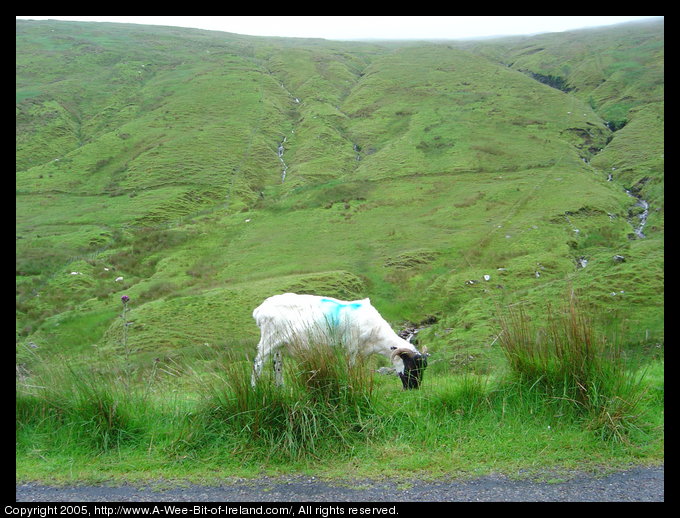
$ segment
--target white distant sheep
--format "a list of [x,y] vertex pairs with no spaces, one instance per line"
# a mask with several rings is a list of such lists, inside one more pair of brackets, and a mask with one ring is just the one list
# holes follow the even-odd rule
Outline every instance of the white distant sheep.
[[275,354],[275,371],[277,383],[282,384],[281,347],[285,345],[308,348],[311,343],[326,344],[341,343],[348,351],[352,360],[356,360],[357,356],[365,357],[375,353],[385,355],[392,363],[405,389],[419,388],[427,364],[427,351],[419,352],[414,345],[399,337],[371,304],[369,298],[353,301],[344,301],[329,297],[286,293],[270,297],[254,310],[253,316],[261,332],[251,382],[255,386],[265,361],[270,355]]

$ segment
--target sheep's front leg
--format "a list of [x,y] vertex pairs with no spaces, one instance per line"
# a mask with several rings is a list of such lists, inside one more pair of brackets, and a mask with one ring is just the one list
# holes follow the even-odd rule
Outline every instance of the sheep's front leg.
[[283,362],[282,353],[281,349],[277,349],[274,355],[274,364],[275,378],[275,382],[277,386],[283,386]]

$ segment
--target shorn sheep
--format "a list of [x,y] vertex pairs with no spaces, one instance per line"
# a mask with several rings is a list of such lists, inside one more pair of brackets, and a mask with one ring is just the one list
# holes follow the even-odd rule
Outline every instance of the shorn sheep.
[[421,383],[428,356],[426,348],[420,353],[416,347],[396,334],[371,304],[369,298],[353,301],[344,301],[329,297],[303,294],[285,293],[268,298],[254,310],[253,316],[261,332],[252,374],[251,383],[255,386],[267,358],[273,354],[276,384],[283,383],[281,348],[287,346],[308,348],[312,344],[341,344],[346,347],[352,361],[356,361],[357,356],[364,357],[378,353],[390,359],[405,389],[417,389]]

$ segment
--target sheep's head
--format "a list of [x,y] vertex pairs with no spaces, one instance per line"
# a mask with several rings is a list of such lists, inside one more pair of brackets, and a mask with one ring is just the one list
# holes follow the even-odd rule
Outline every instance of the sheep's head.
[[394,348],[391,357],[393,361],[397,356],[403,361],[404,366],[404,370],[398,374],[403,384],[404,389],[417,389],[421,384],[425,368],[427,367],[427,358],[429,355],[425,346],[422,353],[406,348]]

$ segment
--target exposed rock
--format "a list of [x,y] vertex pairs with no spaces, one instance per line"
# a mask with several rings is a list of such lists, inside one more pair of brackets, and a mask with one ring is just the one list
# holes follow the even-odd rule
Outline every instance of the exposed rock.
[[409,323],[404,327],[397,333],[400,337],[409,342],[413,343],[417,343],[416,336],[419,331],[428,327],[437,322],[437,317],[433,316],[428,316],[419,323],[415,324]]

